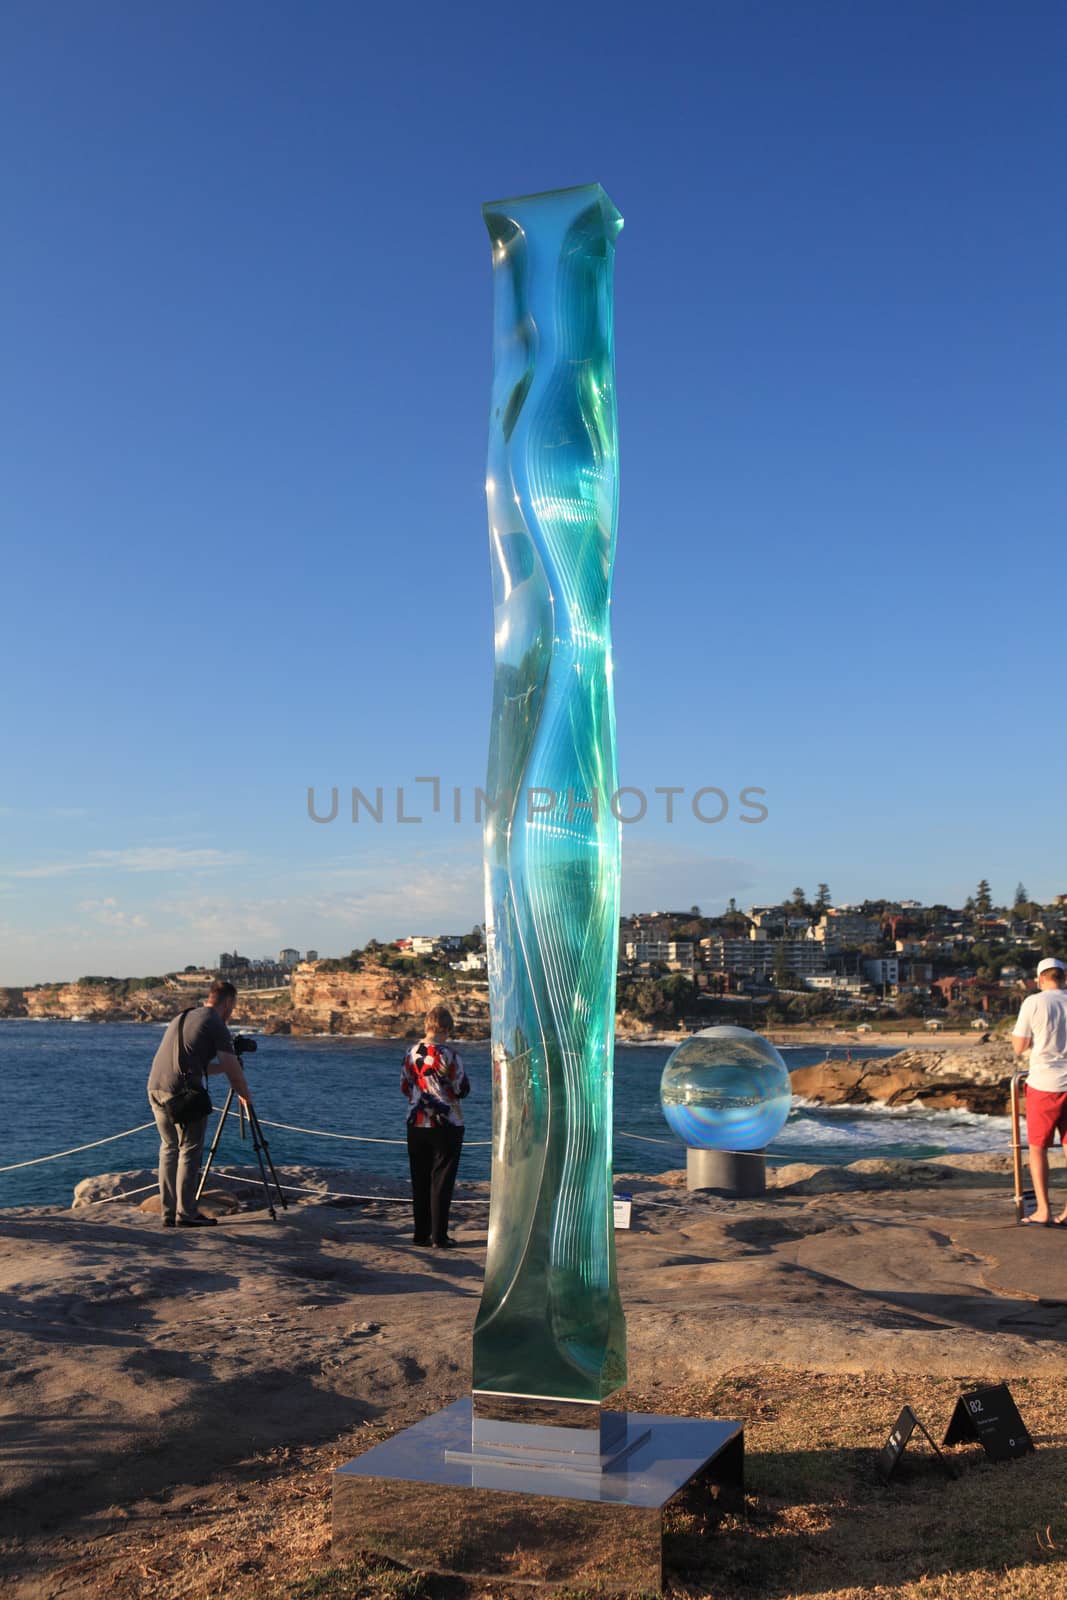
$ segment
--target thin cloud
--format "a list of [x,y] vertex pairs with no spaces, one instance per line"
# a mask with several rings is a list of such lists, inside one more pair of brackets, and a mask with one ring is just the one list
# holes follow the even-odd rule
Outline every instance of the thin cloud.
[[481,867],[433,866],[413,867],[409,862],[405,870],[367,867],[365,887],[334,887],[334,874],[325,874],[320,888],[306,887],[297,895],[256,898],[181,897],[163,901],[155,908],[183,938],[207,940],[221,949],[244,945],[287,942],[299,947],[336,940],[335,954],[373,937],[388,938],[412,931],[463,931],[483,918]]
[[86,900],[79,902],[78,910],[102,925],[121,929],[136,930],[146,929],[149,925],[147,918],[140,913],[123,911],[113,896],[98,900]]
[[55,878],[99,871],[118,871],[140,873],[217,869],[238,864],[244,859],[240,853],[206,849],[143,846],[117,850],[100,850],[91,852],[88,857],[75,861],[56,861],[8,870],[8,877],[23,879]]

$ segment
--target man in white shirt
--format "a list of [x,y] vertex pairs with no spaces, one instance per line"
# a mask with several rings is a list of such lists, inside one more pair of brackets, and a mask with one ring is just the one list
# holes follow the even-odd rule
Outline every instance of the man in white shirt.
[[1058,1132],[1062,1148],[1067,1125],[1067,993],[1064,963],[1054,957],[1041,960],[1035,971],[1040,992],[1024,998],[1013,1031],[1013,1045],[1016,1056],[1030,1050],[1026,1090],[1026,1111],[1029,1158],[1037,1209],[1023,1221],[1037,1225],[1067,1227],[1067,1206],[1057,1219],[1051,1218],[1049,1202],[1049,1153]]

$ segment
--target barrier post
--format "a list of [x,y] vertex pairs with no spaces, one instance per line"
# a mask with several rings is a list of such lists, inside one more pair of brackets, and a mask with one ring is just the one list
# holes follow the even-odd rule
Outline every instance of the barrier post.
[[1020,1119],[1020,1086],[1025,1082],[1026,1072],[1018,1072],[1013,1075],[1011,1082],[1012,1148],[1014,1180],[1014,1199],[1017,1224],[1022,1222],[1024,1211],[1022,1164],[1022,1149]]

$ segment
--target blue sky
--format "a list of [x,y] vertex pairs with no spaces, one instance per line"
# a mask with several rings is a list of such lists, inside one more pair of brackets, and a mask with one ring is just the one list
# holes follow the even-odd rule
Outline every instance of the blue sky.
[[[0,983],[148,970],[291,944],[336,953],[375,935],[471,926],[482,915],[478,828],[432,818],[417,826],[309,822],[306,788],[397,786],[431,773],[468,794],[484,779],[491,683],[491,620],[484,484],[491,327],[490,254],[478,207],[497,196],[600,180],[627,219],[616,257],[616,322],[622,489],[613,617],[621,778],[628,785],[721,786],[735,801],[720,825],[650,816],[624,834],[624,907],[772,899],[825,879],[838,902],[877,894],[960,901],[986,875],[997,899],[1067,890],[1056,825],[1064,797],[1060,576],[1065,503],[1067,12],[1051,4],[806,3],[431,5],[11,2],[0,21],[2,367],[4,781],[0,787]],[[735,798],[746,784],[766,790],[767,821],[745,826]]]

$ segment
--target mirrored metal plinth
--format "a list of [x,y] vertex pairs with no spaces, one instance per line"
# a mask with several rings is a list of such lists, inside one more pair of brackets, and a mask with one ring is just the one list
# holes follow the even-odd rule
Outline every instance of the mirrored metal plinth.
[[742,1423],[636,1413],[624,1414],[620,1437],[635,1441],[601,1471],[590,1471],[588,1462],[561,1467],[557,1450],[546,1451],[542,1439],[528,1463],[520,1445],[496,1461],[472,1444],[472,1402],[465,1397],[344,1465],[333,1474],[333,1549],[339,1557],[372,1550],[423,1570],[545,1584],[575,1584],[604,1591],[655,1590],[662,1586],[662,1521],[665,1505],[690,1484],[743,1491],[743,1430]]

